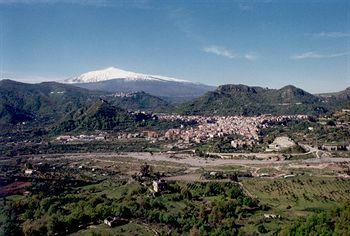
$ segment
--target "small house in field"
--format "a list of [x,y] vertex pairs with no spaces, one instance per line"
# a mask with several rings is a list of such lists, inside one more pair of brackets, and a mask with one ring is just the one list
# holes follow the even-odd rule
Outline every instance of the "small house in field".
[[31,169],[27,168],[29,169],[25,169],[24,173],[27,175],[32,175],[34,171],[35,170]]
[[267,149],[266,147],[266,150],[267,152],[278,151],[292,147],[296,145],[295,142],[288,137],[286,136],[282,136],[280,137],[276,137],[273,143],[269,144]]
[[322,150],[331,151],[343,151],[348,150],[347,145],[342,143],[335,144],[331,143],[326,143],[328,144],[323,144],[321,147]]
[[104,223],[110,227],[118,226],[126,224],[130,221],[129,220],[121,217],[119,217],[113,216],[115,217],[110,216],[108,217],[104,220]]
[[264,217],[267,219],[280,219],[281,218],[280,215],[270,214],[264,214]]
[[157,193],[157,192],[161,192],[167,190],[167,186],[168,186],[166,182],[164,180],[160,180],[158,181],[153,181],[153,191]]

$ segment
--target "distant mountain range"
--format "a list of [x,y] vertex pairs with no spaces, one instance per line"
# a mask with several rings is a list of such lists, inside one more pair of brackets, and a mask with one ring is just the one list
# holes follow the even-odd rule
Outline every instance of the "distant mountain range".
[[214,90],[215,87],[183,80],[167,77],[155,75],[150,75],[126,71],[112,67],[106,69],[88,72],[66,80],[65,83],[73,84],[76,86],[92,90],[96,90],[105,91],[110,93],[121,92],[138,92],[142,91],[154,96],[161,97],[172,101],[176,100],[180,101],[189,100],[202,95],[206,92]]
[[349,106],[349,88],[343,91],[330,96],[326,98],[319,96],[313,95],[299,88],[289,85],[279,89],[270,89],[258,87],[251,87],[244,85],[223,85],[218,87],[215,91],[209,92],[202,96],[192,101],[183,104],[178,107],[177,112],[185,114],[207,114],[230,115],[247,115],[270,114],[322,114],[340,107]]
[[[218,115],[248,115],[271,114],[322,114],[343,108],[350,108],[350,88],[332,94],[314,95],[290,85],[279,89],[270,89],[258,87],[251,87],[244,85],[221,85],[214,91],[207,92],[203,95],[192,100],[178,105],[171,104],[163,99],[145,92],[121,93],[109,93],[105,91],[90,90],[74,86],[73,84],[62,84],[55,82],[47,82],[36,84],[27,84],[9,80],[0,80],[0,125],[7,127],[23,122],[29,122],[41,125],[64,124],[57,130],[74,130],[84,128],[90,129],[94,128],[123,127],[118,123],[120,117],[124,117],[126,122],[131,112],[139,110],[153,112],[167,112],[185,114]],[[101,109],[92,109],[93,105],[99,104],[102,98],[106,103],[100,104]],[[104,120],[103,124],[98,124],[99,120]],[[131,124],[135,121],[131,116]],[[91,112],[96,110],[100,112],[95,113]],[[112,123],[116,121],[118,125]]]

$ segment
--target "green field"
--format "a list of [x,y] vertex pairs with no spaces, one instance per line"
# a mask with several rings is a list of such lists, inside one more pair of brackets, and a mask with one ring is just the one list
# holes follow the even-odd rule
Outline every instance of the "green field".
[[[350,201],[350,179],[342,179],[322,177],[301,176],[289,179],[268,179],[264,178],[244,179],[242,182],[245,188],[263,204],[266,204],[270,208],[265,212],[260,212],[251,217],[242,230],[246,234],[251,235],[260,227],[259,233],[266,231],[265,235],[272,235],[281,234],[281,230],[291,225],[295,224],[299,217],[310,216],[321,212],[328,213],[336,209],[346,203]],[[264,217],[265,213],[279,215],[279,219],[268,219]]]
[[262,202],[269,205],[274,213],[284,216],[297,215],[304,215],[310,212],[318,212],[324,210],[329,210],[345,202],[350,200],[350,179],[343,179],[331,177],[300,176],[295,178],[285,179],[247,179],[243,180],[243,184],[248,191],[250,192]]

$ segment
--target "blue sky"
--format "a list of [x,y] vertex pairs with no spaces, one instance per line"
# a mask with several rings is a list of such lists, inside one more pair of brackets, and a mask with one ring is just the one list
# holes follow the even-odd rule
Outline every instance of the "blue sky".
[[92,70],[106,68],[112,66],[131,71],[169,76],[214,85],[233,83],[278,88],[288,84],[292,84],[311,92],[324,92],[341,90],[350,85],[350,1],[330,0],[296,0],[214,1],[204,0],[200,1],[180,0],[171,1],[133,0],[126,1],[90,0],[0,0],[0,27],[1,39],[0,52],[1,76],[13,78],[26,82],[38,82],[46,80],[60,80]]

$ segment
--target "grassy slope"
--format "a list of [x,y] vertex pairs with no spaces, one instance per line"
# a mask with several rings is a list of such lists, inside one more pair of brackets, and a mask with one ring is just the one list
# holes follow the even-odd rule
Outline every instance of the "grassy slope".
[[[286,216],[295,215],[304,215],[313,211],[324,210],[328,210],[341,203],[342,202],[350,200],[350,180],[324,177],[316,177],[302,176],[297,178],[285,179],[246,179],[242,182],[249,191],[263,202],[272,206],[272,212]],[[288,206],[292,207],[288,210],[286,210]]]
[[290,179],[247,179],[243,180],[243,184],[247,190],[259,199],[262,203],[270,206],[271,208],[267,213],[280,215],[282,219],[265,219],[264,215],[267,212],[258,213],[252,217],[248,223],[243,227],[246,234],[256,232],[258,224],[262,224],[270,232],[266,235],[274,235],[272,234],[285,226],[292,223],[298,216],[305,216],[317,212],[331,211],[345,202],[350,200],[350,180],[322,177],[301,176],[301,177]]

